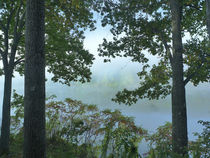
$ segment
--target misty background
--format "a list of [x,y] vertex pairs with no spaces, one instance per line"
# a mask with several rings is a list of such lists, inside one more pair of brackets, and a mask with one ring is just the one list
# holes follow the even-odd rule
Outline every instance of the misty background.
[[[70,87],[59,83],[55,83],[50,80],[52,74],[47,73],[46,92],[46,96],[56,95],[58,100],[63,100],[66,98],[70,98],[80,100],[84,103],[97,105],[101,109],[109,108],[110,109],[118,109],[125,115],[134,117],[136,123],[151,132],[154,132],[157,127],[164,124],[167,120],[171,122],[171,96],[166,97],[165,99],[153,100],[144,99],[131,106],[127,106],[122,104],[120,105],[111,101],[117,92],[126,88],[130,90],[137,88],[139,81],[137,74],[137,72],[141,71],[141,64],[137,63],[131,62],[130,58],[122,58],[112,59],[112,63],[103,63],[104,58],[99,57],[97,51],[98,45],[102,43],[103,38],[109,39],[113,38],[109,32],[109,28],[103,28],[98,24],[97,30],[92,32],[86,31],[86,38],[84,42],[84,47],[95,55],[94,63],[91,69],[92,73],[92,81],[84,84],[72,82]],[[203,83],[196,87],[189,83],[186,87],[187,110],[188,118],[188,131],[190,140],[194,139],[192,132],[201,132],[202,130],[201,126],[196,122],[199,120],[210,121],[210,83]],[[18,94],[23,94],[24,90],[24,78],[18,75],[18,73],[14,73],[13,84],[12,88],[15,89]],[[0,80],[0,119],[2,114],[2,107],[4,78],[1,75]],[[150,64],[154,64],[158,62],[158,58],[147,54],[150,60]]]

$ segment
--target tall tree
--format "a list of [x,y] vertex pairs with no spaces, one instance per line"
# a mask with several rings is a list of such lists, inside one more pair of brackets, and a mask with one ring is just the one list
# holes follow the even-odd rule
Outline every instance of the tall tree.
[[[183,156],[183,155],[187,154],[187,120],[185,94],[185,86],[191,81],[194,85],[198,85],[201,82],[210,82],[210,67],[208,55],[207,39],[205,25],[206,27],[205,10],[205,0],[195,1],[186,0],[182,1],[176,0],[150,0],[146,1],[132,0],[113,0],[105,1],[101,0],[105,3],[98,8],[103,17],[102,22],[102,26],[110,25],[111,27],[110,31],[113,35],[112,41],[107,41],[105,38],[99,49],[99,55],[110,58],[104,60],[106,61],[111,61],[110,57],[130,57],[132,61],[142,63],[142,69],[138,74],[140,81],[139,87],[133,90],[124,89],[123,91],[117,93],[115,98],[113,100],[119,103],[124,103],[130,105],[143,98],[156,99],[163,98],[172,93],[172,101],[173,145],[173,151]],[[158,64],[148,65],[149,58],[146,56],[150,54],[158,57]],[[186,42],[182,41],[183,37],[187,38]],[[185,36],[187,32],[190,36]],[[185,71],[183,70],[183,66],[185,66]]]
[[[95,29],[94,25],[95,21],[93,18],[93,11],[89,8],[93,8],[93,0],[83,1],[63,1],[65,0],[56,1],[46,0],[46,48],[45,46],[47,71],[53,74],[52,81],[59,82],[69,85],[71,81],[85,82],[90,81],[91,74],[90,69],[94,56],[85,50],[83,45],[84,35],[84,30],[88,29],[93,30]],[[2,68],[0,64],[0,75],[4,75],[5,79],[3,104],[1,133],[0,146],[0,155],[3,153],[8,153],[9,149],[10,118],[10,103],[12,84],[12,78],[14,71],[18,71],[22,76],[24,72],[24,62],[25,48],[24,44],[25,28],[25,12],[26,0],[9,1],[7,0],[2,0],[0,4],[0,59],[2,62]]]
[[[0,75],[4,74],[4,92],[3,101],[2,120],[0,146],[0,155],[4,153],[8,153],[9,151],[9,138],[10,128],[9,130],[10,124],[10,102],[11,98],[12,80],[13,71],[15,67],[15,66],[21,59],[15,61],[15,57],[17,52],[19,43],[21,43],[22,34],[25,22],[25,12],[23,8],[24,3],[22,2],[24,1],[16,1],[8,3],[7,2],[3,0],[1,3],[0,10],[1,14],[0,15],[0,61],[1,59],[3,64],[3,68],[4,69],[0,68]],[[10,42],[10,41],[12,37],[12,42]],[[16,6],[18,7],[13,7]]]
[[187,118],[186,107],[184,78],[183,71],[183,48],[181,30],[182,8],[183,7],[180,1],[178,0],[170,0],[170,5],[172,17],[172,39],[173,45],[172,43],[173,51],[172,50],[173,55],[171,64],[172,72],[172,143],[173,151],[180,154],[184,156],[185,155],[187,154],[187,146],[188,142],[187,131]]
[[45,54],[44,50],[45,42],[45,7],[44,0],[27,0],[26,9],[26,31],[25,38],[26,36],[25,44],[26,48],[25,67],[25,73],[24,104],[24,147],[23,158],[46,158],[46,152],[45,148],[46,144],[45,137]]

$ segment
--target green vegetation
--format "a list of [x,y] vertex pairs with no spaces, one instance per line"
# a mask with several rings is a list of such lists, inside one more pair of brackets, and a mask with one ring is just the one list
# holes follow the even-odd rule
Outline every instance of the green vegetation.
[[[108,109],[104,110],[99,110],[96,105],[87,105],[75,100],[68,98],[63,102],[59,101],[55,101],[55,95],[47,99],[46,110],[46,125],[47,147],[47,156],[52,158],[79,157],[83,158],[88,157],[92,158],[101,156],[102,157],[133,157],[138,155],[138,145],[147,132],[143,129],[135,125],[133,118],[124,116],[119,110],[112,111]],[[21,155],[23,139],[23,97],[14,92],[12,104],[13,113],[11,123],[11,138],[10,142],[11,148],[11,154],[16,156]]]
[[190,151],[192,156],[193,154],[193,158],[206,158],[210,157],[210,122],[208,121],[199,121],[197,122],[201,124],[206,128],[204,128],[202,133],[201,134],[197,133],[193,134],[196,136],[197,136],[197,140],[195,141],[190,142]]
[[[148,143],[150,148],[148,152],[143,155],[148,158],[159,158],[172,157],[175,155],[172,151],[172,125],[168,121],[165,125],[158,127],[156,133],[150,134],[144,129],[135,125],[133,118],[124,116],[119,110],[112,111],[108,109],[104,110],[99,110],[96,105],[86,105],[79,101],[73,100],[69,98],[62,102],[60,101],[56,101],[56,96],[47,97],[46,118],[47,152],[47,158],[99,158],[132,158],[143,157],[138,150],[140,148],[139,144],[144,138]],[[23,137],[23,96],[19,95],[14,90],[12,105],[13,114],[11,118],[11,136],[10,140],[11,152],[9,157],[14,158],[22,157]],[[209,151],[210,147],[210,122],[199,121],[204,127],[202,134],[194,134],[199,138],[195,141],[191,141],[189,147],[189,154],[194,158],[208,158],[210,155]]]
[[[199,122],[206,127],[201,134],[196,133],[198,140],[189,144],[188,137],[186,95],[185,87],[190,81],[195,86],[205,82],[210,82],[210,41],[210,0],[204,0],[195,1],[189,0],[149,0],[145,1],[133,0],[22,0],[14,1],[2,0],[0,4],[0,61],[0,75],[4,76],[2,120],[0,143],[0,155],[10,154],[10,157],[37,158],[46,158],[46,144],[47,148],[47,157],[99,157],[103,158],[110,157],[139,157],[138,146],[142,139],[147,140],[150,145],[149,157],[195,157],[209,157],[209,122]],[[95,15],[101,15],[97,20],[104,27],[109,26],[112,39],[105,38],[98,48],[99,56],[106,57],[105,62],[117,57],[126,57],[142,65],[138,75],[140,85],[119,91],[113,101],[129,105],[146,98],[150,100],[164,98],[171,94],[172,122],[158,128],[157,133],[150,135],[143,129],[135,125],[134,119],[123,115],[119,110],[100,110],[94,105],[87,105],[75,100],[68,98],[63,101],[57,101],[53,98],[48,99],[45,119],[45,65],[47,71],[52,74],[52,81],[61,83],[70,86],[72,81],[84,83],[90,81],[92,73],[90,69],[95,58],[84,46],[85,30],[94,31],[96,22]],[[15,93],[12,105],[15,115],[11,117],[11,95],[14,72],[25,75],[24,98]],[[119,88],[113,82],[108,82],[107,87]],[[151,56],[157,58],[157,64],[151,64]],[[19,152],[23,147],[23,153]],[[125,79],[122,80],[126,84]]]
[[[207,34],[206,23],[206,0],[193,1],[189,0],[149,0],[145,1],[133,0],[111,0],[102,2],[100,13],[102,16],[102,26],[109,26],[113,37],[111,40],[104,37],[103,43],[99,47],[99,56],[106,57],[105,62],[110,61],[114,58],[119,57],[129,57],[134,62],[138,62],[143,68],[138,72],[139,84],[134,88],[126,88],[118,92],[113,100],[116,102],[131,105],[142,99],[147,98],[151,100],[163,98],[171,94],[172,118],[172,141],[173,151],[184,157],[187,153],[186,149],[188,144],[186,93],[185,87],[190,81],[196,86],[200,83],[210,81],[209,68],[209,38]],[[149,63],[152,55],[157,59],[158,63],[153,65]]]
[[[90,81],[91,75],[90,67],[92,66],[94,58],[92,54],[90,54],[88,50],[85,49],[83,44],[84,40],[84,31],[88,29],[93,31],[95,28],[95,21],[93,18],[93,12],[92,8],[94,4],[92,0],[84,1],[68,1],[64,0],[58,1],[46,0],[44,8],[45,12],[44,17],[45,15],[44,30],[45,40],[43,40],[43,46],[45,44],[44,52],[46,61],[45,63],[48,67],[47,71],[53,74],[52,80],[55,82],[60,82],[69,85],[71,81],[86,82]],[[0,69],[0,76],[3,75],[5,79],[4,88],[3,107],[0,146],[0,155],[9,151],[10,117],[10,106],[13,76],[13,72],[17,72],[21,75],[26,75],[24,71],[26,65],[25,62],[25,50],[26,52],[25,46],[29,47],[29,43],[25,45],[26,33],[25,35],[27,21],[33,20],[31,15],[26,21],[25,15],[27,15],[26,6],[30,4],[29,1],[23,0],[10,1],[6,0],[1,0],[0,5],[0,62],[1,60]],[[36,30],[36,26],[40,26],[40,24],[36,25],[33,25],[31,30]],[[33,42],[31,46],[35,46],[37,41]],[[34,48],[40,48],[38,45]],[[36,17],[40,18],[41,14]],[[33,33],[29,33],[31,36]],[[38,33],[33,35],[38,35]]]

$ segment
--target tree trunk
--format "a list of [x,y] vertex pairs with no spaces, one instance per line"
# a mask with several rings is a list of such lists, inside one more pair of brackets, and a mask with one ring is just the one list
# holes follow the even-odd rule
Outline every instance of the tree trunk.
[[23,158],[45,158],[46,156],[45,145],[46,147],[45,136],[45,65],[44,42],[44,32],[45,34],[44,27],[44,0],[27,0],[26,17],[26,48],[25,71],[25,89],[24,94],[25,92],[24,107],[24,149]]
[[2,119],[1,133],[0,148],[0,155],[4,154],[8,154],[9,152],[9,145],[10,127],[10,106],[11,98],[12,80],[12,71],[8,70],[5,70],[4,90],[3,104]]
[[209,38],[210,41],[210,0],[206,0],[206,11],[207,23],[207,27]]
[[187,135],[187,121],[185,93],[185,88],[183,74],[183,49],[181,33],[181,22],[182,10],[181,3],[177,0],[170,0],[170,4],[172,15],[172,30],[173,50],[172,71],[173,75],[172,76],[173,83],[172,92],[172,140],[173,152],[179,154],[180,156],[184,156],[187,155],[188,138]]

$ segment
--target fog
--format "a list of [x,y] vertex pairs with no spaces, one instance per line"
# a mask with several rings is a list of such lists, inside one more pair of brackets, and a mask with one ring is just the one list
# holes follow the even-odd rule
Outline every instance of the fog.
[[[139,63],[135,63],[131,62],[129,58],[123,58],[113,59],[111,63],[103,63],[103,58],[97,57],[97,50],[98,46],[102,41],[103,37],[109,38],[110,40],[111,36],[108,32],[108,29],[99,28],[94,32],[87,32],[85,42],[85,48],[89,50],[93,55],[94,53],[96,59],[91,69],[92,71],[92,78],[91,82],[83,84],[79,83],[72,83],[70,87],[57,83],[52,82],[50,79],[52,75],[47,73],[46,92],[47,96],[55,94],[58,100],[63,100],[68,97],[81,101],[88,104],[95,104],[102,109],[106,108],[115,109],[119,109],[126,115],[134,117],[137,124],[142,126],[150,131],[154,131],[158,126],[163,125],[167,121],[171,121],[171,99],[169,95],[166,99],[154,100],[146,100],[148,99],[139,100],[136,105],[129,106],[123,105],[119,105],[111,101],[111,100],[119,90],[126,88],[130,90],[138,87],[139,80],[136,73],[141,71],[141,66]],[[186,85],[187,103],[189,136],[193,140],[192,132],[201,132],[201,127],[197,123],[198,120],[206,120],[210,121],[210,83],[205,83],[195,87],[191,84]],[[13,87],[19,94],[23,94],[24,78],[15,73],[15,78],[13,78]],[[2,109],[3,89],[3,77],[0,77],[0,113]],[[150,64],[156,63],[159,60],[155,57],[149,56],[150,60]]]

